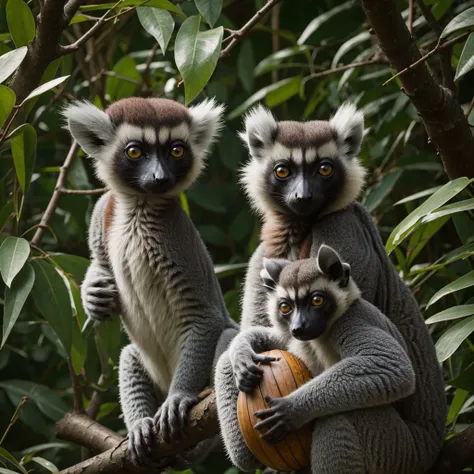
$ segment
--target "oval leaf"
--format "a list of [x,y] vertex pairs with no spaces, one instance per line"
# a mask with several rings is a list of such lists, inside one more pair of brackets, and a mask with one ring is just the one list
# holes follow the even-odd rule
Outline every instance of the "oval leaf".
[[440,40],[455,32],[468,27],[474,26],[474,7],[467,9],[461,13],[448,23],[448,24],[444,29],[440,36]]
[[341,58],[348,52],[363,42],[368,40],[371,38],[371,34],[368,32],[363,32],[355,36],[350,39],[343,44],[336,53],[333,59],[331,66],[333,69],[337,66]]
[[432,316],[424,322],[427,324],[433,324],[438,322],[456,319],[462,318],[467,316],[474,315],[474,303],[469,305],[460,305],[449,308],[443,311]]
[[[184,13],[175,5],[168,0],[125,0],[120,3],[120,8],[145,5],[149,7],[153,7],[167,10],[175,13],[181,16],[181,17],[185,17]],[[107,10],[113,8],[115,5],[115,3],[99,3],[101,4],[84,5],[80,7],[80,11],[85,12],[101,10]]]
[[252,45],[251,41],[244,41],[242,44],[239,55],[237,59],[237,69],[238,75],[241,81],[244,88],[247,92],[251,92],[253,90],[254,74],[255,63]]
[[0,209],[0,232],[2,232],[11,219],[13,214],[14,214],[14,205],[13,201],[9,201],[1,208]]
[[16,47],[19,48],[28,45],[28,43],[34,39],[35,35],[35,21],[31,10],[23,0],[8,0],[6,8],[6,13],[8,28]]
[[0,272],[7,287],[10,287],[12,282],[15,277],[23,267],[30,253],[30,248],[29,244],[25,239],[13,237],[7,237],[0,247]]
[[24,100],[21,105],[22,105],[27,101],[44,93],[54,88],[63,82],[70,77],[68,74],[67,76],[63,76],[52,80],[45,83],[33,90]]
[[465,44],[459,60],[458,65],[456,70],[456,74],[454,79],[457,80],[464,75],[470,71],[474,68],[474,32],[468,38]]
[[26,46],[24,46],[17,49],[8,52],[0,56],[0,83],[3,83],[19,66],[23,60],[26,55],[28,50]]
[[199,12],[208,24],[213,27],[220,15],[222,8],[222,0],[195,0],[195,4],[199,11]]
[[204,87],[212,76],[220,54],[223,35],[223,28],[221,27],[211,30],[205,31],[200,31],[200,26],[201,20],[200,16],[193,16],[184,21],[178,32],[175,43],[175,61],[179,71],[183,77],[185,88],[185,100],[186,104],[192,101]]
[[16,96],[14,92],[6,86],[0,85],[0,128],[2,127],[13,109],[16,100]]
[[449,216],[461,212],[474,209],[474,198],[471,198],[444,206],[440,207],[436,212],[433,212],[423,218],[421,222],[424,223],[430,222],[440,218],[440,217]]
[[0,348],[1,349],[5,343],[12,329],[18,318],[26,300],[32,289],[35,277],[34,271],[30,265],[26,264],[24,268],[19,273],[13,282],[10,289],[7,287],[5,291],[3,333],[2,342]]
[[448,359],[458,348],[461,344],[474,330],[474,317],[471,317],[460,322],[448,329],[440,338],[436,344],[436,349],[438,360],[442,362]]
[[23,124],[12,132],[14,136],[11,140],[11,146],[17,177],[24,194],[28,191],[35,164],[36,156],[36,152],[37,136],[35,128],[30,124]]
[[173,32],[175,23],[171,14],[166,10],[149,7],[137,7],[137,14],[141,24],[146,31],[156,39],[162,51],[163,55],[165,54],[169,41]]
[[66,287],[63,279],[52,265],[47,263],[43,260],[34,260],[32,263],[36,276],[34,285],[32,291],[33,298],[38,308],[45,318],[49,323],[61,341],[68,354],[70,352],[72,340],[72,322],[73,324],[71,303],[68,291]]
[[440,290],[431,298],[426,307],[427,308],[436,302],[443,297],[454,292],[473,286],[474,286],[474,270],[459,278],[453,282],[447,285]]
[[116,64],[113,71],[118,77],[109,76],[107,77],[106,86],[106,91],[112,100],[117,100],[133,96],[141,80],[140,74],[137,70],[137,65],[135,60],[130,56],[125,56]]
[[31,461],[35,462],[54,474],[59,472],[56,466],[51,462],[41,457],[32,457]]

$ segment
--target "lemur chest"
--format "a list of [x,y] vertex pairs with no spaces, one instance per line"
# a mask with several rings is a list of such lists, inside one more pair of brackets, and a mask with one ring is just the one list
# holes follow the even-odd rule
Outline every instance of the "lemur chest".
[[340,360],[340,355],[336,350],[333,344],[326,338],[317,338],[319,339],[304,342],[292,339],[288,347],[289,351],[301,359],[308,367],[314,377],[326,370],[335,364]]

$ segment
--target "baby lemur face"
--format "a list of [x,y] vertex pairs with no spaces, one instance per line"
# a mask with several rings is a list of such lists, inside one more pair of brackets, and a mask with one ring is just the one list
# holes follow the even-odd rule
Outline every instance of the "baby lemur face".
[[308,259],[291,262],[286,260],[270,259],[264,259],[264,267],[261,273],[264,285],[268,292],[268,312],[274,326],[278,328],[283,334],[292,336],[301,341],[307,341],[316,339],[326,333],[337,318],[343,314],[359,295],[359,291],[350,277],[350,267],[347,263],[343,263],[336,252],[330,247],[322,245],[315,259]]
[[204,160],[210,145],[217,134],[223,109],[212,100],[205,101],[195,107],[188,108],[174,101],[162,99],[127,98],[114,103],[104,112],[88,102],[79,102],[67,107],[64,112],[70,132],[86,153],[94,158],[97,174],[102,181],[114,190],[133,194],[154,195],[174,195],[187,188],[195,181],[204,166]]
[[340,107],[333,118],[329,121],[294,122],[290,121],[277,122],[270,111],[261,106],[254,107],[245,118],[245,131],[240,135],[248,147],[251,155],[250,160],[243,169],[242,181],[254,207],[262,214],[271,210],[303,217],[319,215],[341,209],[357,198],[363,186],[365,171],[357,159],[363,135],[363,115],[353,104],[347,104]]

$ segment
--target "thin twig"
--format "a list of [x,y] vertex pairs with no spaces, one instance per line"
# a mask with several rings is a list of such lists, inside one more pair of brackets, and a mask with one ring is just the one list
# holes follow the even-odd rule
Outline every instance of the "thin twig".
[[438,51],[443,48],[448,47],[457,42],[461,41],[469,36],[471,32],[466,32],[450,40],[443,43],[438,42],[436,46],[430,51],[419,59],[407,67],[400,71],[389,79],[383,83],[383,87],[389,83],[401,75],[414,68],[425,61],[432,56]]
[[226,57],[230,54],[230,50],[234,48],[253,28],[260,20],[265,14],[283,0],[269,0],[241,29],[233,31],[233,33],[226,39],[230,41],[225,49],[220,52],[220,58]]
[[108,188],[86,189],[85,190],[60,188],[58,191],[62,194],[65,195],[79,195],[83,196],[94,195],[99,195],[103,194],[108,191]]
[[85,2],[85,0],[69,0],[64,7],[64,12],[65,16],[67,19],[68,23],[70,22],[78,10],[80,6],[82,6]]
[[20,107],[21,106],[17,105],[13,107],[13,112],[12,112],[8,121],[0,131],[1,135],[0,136],[0,145],[1,145],[7,136],[10,129],[18,113],[19,113]]
[[334,73],[338,73],[353,68],[361,67],[370,65],[381,64],[386,64],[386,61],[378,58],[370,59],[345,65],[329,69],[316,73],[310,75],[305,78],[305,82],[306,81],[326,76]]
[[474,98],[473,98],[470,105],[467,110],[465,115],[467,119],[468,117],[469,119],[469,117],[471,113],[474,108]]
[[60,170],[55,189],[45,212],[40,222],[41,226],[37,229],[33,238],[31,244],[39,247],[43,235],[45,230],[53,216],[59,204],[59,201],[62,194],[61,189],[64,189],[69,170],[76,156],[78,150],[78,146],[77,142],[73,141],[65,160]]
[[411,35],[413,33],[413,29],[414,11],[414,0],[409,0],[409,11],[408,28]]
[[68,367],[71,379],[72,386],[74,398],[74,411],[77,415],[84,412],[83,396],[83,388],[80,383],[78,377],[75,372],[73,367],[71,358],[69,356],[67,360],[68,363]]
[[145,64],[145,68],[143,72],[143,76],[142,83],[141,87],[143,92],[147,95],[151,89],[150,74],[150,67],[153,60],[156,54],[159,44],[155,43],[148,56]]

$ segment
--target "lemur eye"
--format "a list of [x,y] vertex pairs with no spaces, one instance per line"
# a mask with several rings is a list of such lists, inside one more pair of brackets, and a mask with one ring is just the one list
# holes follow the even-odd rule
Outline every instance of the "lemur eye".
[[183,145],[175,145],[171,148],[170,153],[170,155],[174,158],[180,158],[184,155],[185,151],[185,149]]
[[316,295],[312,297],[311,304],[316,307],[318,307],[322,306],[324,302],[324,298],[323,297],[319,295]]
[[279,309],[281,313],[285,315],[289,314],[292,310],[291,306],[287,303],[285,302],[283,302],[279,304]]
[[132,159],[136,159],[140,158],[143,154],[143,150],[139,147],[135,145],[130,145],[125,150],[128,157]]
[[326,177],[331,175],[333,171],[333,167],[329,164],[321,164],[321,165],[318,171],[322,176]]
[[277,166],[274,170],[274,172],[277,178],[281,179],[285,179],[290,175],[290,171],[287,167],[283,166],[279,165],[281,166]]

